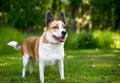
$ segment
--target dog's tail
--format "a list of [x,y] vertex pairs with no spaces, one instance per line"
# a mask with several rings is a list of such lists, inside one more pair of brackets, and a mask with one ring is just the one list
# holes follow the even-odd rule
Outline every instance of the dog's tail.
[[21,50],[21,46],[22,45],[18,44],[19,43],[15,41],[11,41],[7,43],[8,46],[12,46],[13,48],[17,50]]

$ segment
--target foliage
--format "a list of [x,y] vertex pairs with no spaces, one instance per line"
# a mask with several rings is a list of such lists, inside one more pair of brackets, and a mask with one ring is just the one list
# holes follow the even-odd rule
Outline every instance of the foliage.
[[[7,25],[12,26],[16,28],[24,30],[27,29],[32,29],[32,32],[34,28],[37,29],[41,30],[41,28],[45,27],[45,13],[48,9],[52,10],[55,15],[55,17],[58,17],[58,13],[59,13],[61,9],[64,9],[65,11],[68,24],[67,23],[68,29],[68,30],[74,32],[77,30],[77,31],[81,31],[81,29],[86,29],[89,25],[89,29],[96,29],[96,27],[102,30],[110,29],[113,30],[117,30],[119,29],[120,21],[120,17],[119,13],[120,9],[119,3],[120,5],[120,0],[99,0],[28,0],[18,0],[20,1],[12,0],[0,0],[0,25]],[[80,20],[75,20],[78,19]]]
[[79,35],[74,33],[70,33],[69,35],[68,33],[68,37],[65,43],[65,47],[68,49],[78,49],[78,43]]
[[80,48],[84,49],[82,48],[88,48],[86,49],[91,48],[120,48],[120,37],[119,33],[115,32],[117,33],[109,31],[103,31],[97,30],[95,31],[91,32],[93,31],[84,32],[80,34],[78,34],[72,33],[68,34],[68,38],[65,45],[66,49],[82,49]]
[[104,32],[98,31],[97,30],[94,34],[94,36],[97,40],[98,46],[101,47],[106,48],[110,48],[110,46],[113,42],[112,36],[111,32],[107,31],[102,31]]
[[[57,65],[50,67],[46,67],[45,70],[45,82],[48,83],[69,83],[110,83],[119,83],[120,81],[119,77],[120,75],[120,60],[119,56],[120,54],[120,50],[114,50],[106,49],[108,50],[103,49],[105,50],[97,50],[99,51],[91,50],[71,50],[65,51],[66,53],[65,60],[64,58],[65,80],[61,82],[60,78]],[[0,53],[1,57],[0,55],[0,79],[1,83],[39,83],[39,68],[37,63],[36,66],[35,66],[33,74],[30,75],[29,72],[29,67],[31,63],[28,65],[26,73],[26,78],[24,79],[21,78],[22,65],[22,61],[20,53],[14,53],[10,54],[9,52],[11,51],[7,50],[5,51],[9,51],[5,54],[1,54],[1,51]],[[13,49],[11,48],[10,48],[8,49]],[[4,50],[3,48],[2,50]]]
[[94,37],[97,41],[98,47],[103,48],[120,48],[120,34],[116,32],[117,33],[113,32],[112,32],[108,30],[109,31],[104,31],[96,30],[94,33]]
[[29,35],[24,34],[21,32],[15,29],[10,27],[5,27],[7,28],[3,27],[0,29],[0,37],[1,41],[0,48],[0,53],[6,54],[8,51],[5,50],[9,50],[9,54],[10,53],[16,52],[13,50],[9,48],[11,47],[7,46],[7,44],[10,40],[11,41],[16,41],[20,43],[21,45],[22,41]]
[[81,34],[79,40],[78,38],[79,44],[79,48],[96,48],[97,46],[97,42],[93,36],[93,34],[90,30],[89,32],[85,32]]
[[81,49],[86,48],[93,48],[97,47],[97,43],[95,39],[94,40],[92,32],[84,32],[80,34],[78,34],[72,33],[68,35],[68,38],[65,45],[66,48],[75,49],[77,49],[80,48],[78,49],[83,48]]
[[117,33],[113,33],[113,36],[112,37],[114,40],[113,44],[110,46],[113,48],[120,48],[120,34]]
[[41,25],[39,26],[45,26],[44,20],[45,18],[45,14],[46,10],[50,8],[52,1],[50,0],[28,0],[30,1],[26,0],[18,0],[20,1],[12,0],[11,1],[5,0],[0,1],[2,2],[2,6],[3,20],[6,20],[5,23],[12,26],[19,28],[27,28],[32,27],[40,23]]

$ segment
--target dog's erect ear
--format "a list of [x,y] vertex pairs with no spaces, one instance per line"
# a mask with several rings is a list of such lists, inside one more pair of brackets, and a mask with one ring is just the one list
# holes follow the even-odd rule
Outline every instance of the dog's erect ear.
[[65,25],[66,23],[66,21],[64,12],[63,9],[60,13],[59,19],[63,21]]
[[46,15],[46,25],[49,26],[50,24],[54,19],[53,15],[50,10],[47,10]]

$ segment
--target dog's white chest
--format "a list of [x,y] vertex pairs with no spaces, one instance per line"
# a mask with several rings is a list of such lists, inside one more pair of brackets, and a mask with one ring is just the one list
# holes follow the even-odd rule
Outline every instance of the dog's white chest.
[[50,66],[55,64],[55,62],[61,60],[64,56],[64,51],[62,47],[62,45],[55,45],[45,44],[41,44],[39,47],[39,57],[40,63],[42,61],[45,66]]

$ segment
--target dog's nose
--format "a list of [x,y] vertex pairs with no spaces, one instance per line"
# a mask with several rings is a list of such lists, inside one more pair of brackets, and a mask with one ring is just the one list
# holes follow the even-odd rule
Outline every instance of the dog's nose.
[[63,38],[66,34],[66,31],[62,31],[62,36]]

